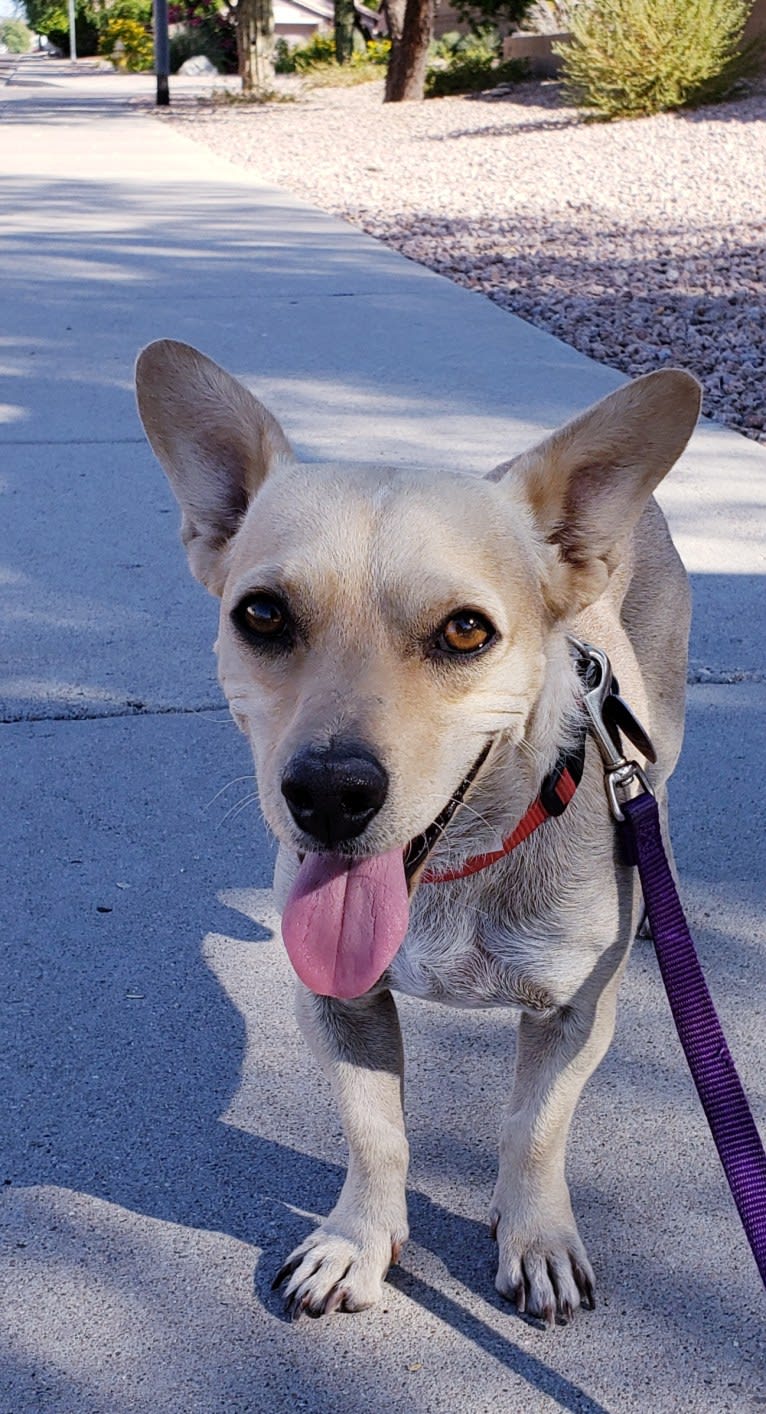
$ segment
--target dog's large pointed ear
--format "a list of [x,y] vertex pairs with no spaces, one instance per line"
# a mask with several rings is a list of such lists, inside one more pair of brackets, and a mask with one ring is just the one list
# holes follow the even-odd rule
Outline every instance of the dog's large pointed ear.
[[292,459],[291,448],[278,422],[240,383],[211,360],[187,344],[171,340],[158,340],[145,347],[136,363],[136,385],[139,414],[152,449],[165,470],[182,511],[182,535],[193,574],[214,594],[221,594],[226,573],[225,548],[239,526],[249,504],[277,459]]
[[622,555],[625,537],[635,526],[651,494],[681,454],[696,424],[702,392],[696,379],[682,370],[672,369],[646,374],[611,394],[533,448],[492,471],[487,479],[505,482],[514,493],[522,492],[542,537],[559,552],[546,591],[552,611],[558,615],[576,612],[598,598]]

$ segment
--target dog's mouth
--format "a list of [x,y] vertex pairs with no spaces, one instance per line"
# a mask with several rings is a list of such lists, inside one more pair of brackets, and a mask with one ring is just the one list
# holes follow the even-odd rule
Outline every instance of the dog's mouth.
[[469,789],[485,762],[492,746],[491,739],[485,745],[473,765],[440,813],[424,832],[409,842],[404,851],[404,869],[410,895],[412,895],[428,859],[447,826],[462,803]]
[[349,1000],[364,995],[379,981],[399,950],[408,929],[410,899],[428,859],[482,767],[492,747],[489,741],[435,820],[403,849],[398,846],[381,855],[347,856],[334,853],[308,854],[303,858],[282,915],[282,932],[288,955],[299,978],[313,993]]

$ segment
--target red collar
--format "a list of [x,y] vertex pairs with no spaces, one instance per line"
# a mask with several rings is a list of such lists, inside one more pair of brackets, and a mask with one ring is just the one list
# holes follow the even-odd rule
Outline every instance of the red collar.
[[442,871],[425,870],[420,883],[441,883],[457,880],[480,872],[506,856],[549,819],[563,814],[573,797],[583,774],[586,735],[584,728],[581,741],[573,751],[561,753],[553,770],[545,777],[538,796],[500,848],[494,851],[469,858],[463,865]]

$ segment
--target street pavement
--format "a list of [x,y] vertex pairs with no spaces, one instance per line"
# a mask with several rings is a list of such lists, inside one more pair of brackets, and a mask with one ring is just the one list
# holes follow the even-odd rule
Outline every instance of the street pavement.
[[[599,1308],[550,1334],[518,1318],[496,1297],[486,1215],[514,1045],[510,1018],[401,1002],[408,1066],[412,1237],[376,1311],[289,1324],[268,1287],[285,1254],[336,1197],[345,1155],[336,1112],[292,1021],[290,973],[268,891],[272,850],[254,805],[247,749],[226,714],[214,672],[215,605],[190,578],[178,543],[176,507],[143,439],[132,403],[132,362],[142,344],[163,334],[191,341],[242,377],[280,417],[299,454],[491,467],[620,382],[619,375],[196,145],[151,115],[151,77],[123,78],[34,58],[0,67],[0,493],[2,884],[0,1311],[0,1414],[247,1414],[260,1410],[436,1414],[756,1410],[766,1407],[762,1292],[675,1036],[650,945],[638,944],[624,988],[616,1042],[578,1108],[569,1159],[574,1204],[599,1277]],[[692,929],[758,1122],[766,1124],[763,797],[766,677],[763,647],[766,449],[721,428],[703,426],[661,496],[693,580],[695,603],[687,740],[673,795],[674,838]],[[201,84],[176,85],[188,102]]]

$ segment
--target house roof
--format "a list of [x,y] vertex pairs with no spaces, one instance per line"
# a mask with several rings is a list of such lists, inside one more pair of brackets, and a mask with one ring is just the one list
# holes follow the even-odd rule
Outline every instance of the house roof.
[[298,21],[332,24],[334,16],[334,6],[332,0],[274,0],[274,24],[283,24]]
[[[325,24],[332,28],[334,20],[334,0],[273,0],[274,24],[284,25],[291,23],[307,23]],[[366,19],[373,21],[378,18],[377,12],[370,10],[363,4],[356,0],[355,10]]]

